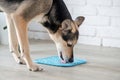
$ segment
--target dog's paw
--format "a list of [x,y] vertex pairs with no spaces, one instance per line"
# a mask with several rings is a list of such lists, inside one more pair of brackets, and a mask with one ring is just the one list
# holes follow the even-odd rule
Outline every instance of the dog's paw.
[[14,57],[14,58],[17,63],[22,65],[26,65],[25,61],[20,57]]
[[22,65],[26,65],[25,61],[21,58],[20,57],[17,63]]
[[11,51],[12,54],[16,62],[19,64],[25,65],[26,64],[22,57],[19,55],[15,55],[18,54],[13,52],[15,51]]
[[17,56],[14,57],[16,62],[19,64],[24,65],[26,65],[25,61],[20,57],[15,57]]
[[40,68],[38,65],[34,64],[33,65],[29,67],[29,71],[33,71],[34,72],[39,71],[43,71],[43,68]]

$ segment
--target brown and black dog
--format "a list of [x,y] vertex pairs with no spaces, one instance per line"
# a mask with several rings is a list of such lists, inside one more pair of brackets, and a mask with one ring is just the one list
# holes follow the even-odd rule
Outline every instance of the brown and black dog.
[[[78,28],[82,23],[84,21],[84,17],[82,16],[77,17],[75,21],[73,20],[72,19],[70,14],[63,0],[0,0],[0,10],[3,12],[5,12],[8,29],[9,41],[10,51],[15,59],[17,63],[24,64],[26,64],[29,70],[34,71],[36,71],[43,70],[35,64],[33,62],[31,59],[30,54],[28,36],[27,28],[27,24],[33,19],[42,24],[47,30],[51,38],[55,43],[58,51],[58,54],[62,61],[66,63],[74,61],[73,50],[74,45],[76,44],[79,36]],[[20,46],[20,52],[19,54],[18,47],[18,43]]]

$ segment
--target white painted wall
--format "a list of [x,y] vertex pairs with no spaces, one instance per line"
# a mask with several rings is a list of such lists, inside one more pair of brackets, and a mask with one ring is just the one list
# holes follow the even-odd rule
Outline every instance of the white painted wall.
[[3,13],[0,13],[0,43],[3,44],[7,45],[8,43],[8,35],[7,30],[3,30],[3,27],[6,26],[6,22],[5,17]]
[[[80,33],[80,35],[78,43],[83,44],[89,45],[93,45],[109,47],[119,47],[120,49],[120,0],[64,0],[67,5],[70,12],[74,20],[77,16],[85,16],[86,19],[85,20],[83,24],[79,29]],[[50,39],[47,33],[44,28],[40,25],[34,22],[32,22],[29,26],[29,36],[30,38],[39,39]],[[1,23],[1,19],[0,21]]]

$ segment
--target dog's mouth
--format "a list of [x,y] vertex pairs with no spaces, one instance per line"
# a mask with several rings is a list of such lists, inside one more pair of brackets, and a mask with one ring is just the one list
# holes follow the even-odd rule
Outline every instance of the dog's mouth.
[[60,56],[61,60],[62,63],[66,63],[66,62],[63,57],[62,52],[60,52]]
[[72,56],[70,59],[65,58],[67,59],[64,59],[62,52],[62,50],[60,53],[61,63],[65,63],[63,64],[68,63],[72,63],[74,61]]

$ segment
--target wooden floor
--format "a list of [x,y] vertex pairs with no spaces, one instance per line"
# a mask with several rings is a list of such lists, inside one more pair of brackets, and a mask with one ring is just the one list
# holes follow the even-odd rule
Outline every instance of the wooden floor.
[[[44,68],[44,71],[42,72],[29,72],[25,65],[20,65],[16,64],[12,56],[9,52],[8,46],[6,46],[0,45],[0,80],[120,80],[120,49],[116,48],[105,48],[93,46],[77,45],[74,52],[76,57],[82,58],[87,60],[87,63],[85,64],[74,67],[69,68],[59,67],[48,66],[44,65],[39,65]],[[39,41],[32,40],[30,41],[31,55],[33,60],[41,57],[45,57],[55,55],[57,55],[57,53],[55,45],[50,41],[43,41],[39,40]]]

